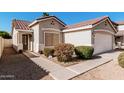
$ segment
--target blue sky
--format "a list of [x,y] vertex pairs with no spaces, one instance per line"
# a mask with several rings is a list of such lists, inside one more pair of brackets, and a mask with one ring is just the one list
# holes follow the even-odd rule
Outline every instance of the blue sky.
[[[61,19],[61,20],[67,24],[72,24],[87,20],[103,16],[107,16],[106,15],[110,17],[113,21],[123,21],[124,19],[124,12],[51,12],[48,14],[53,15],[54,15]],[[13,19],[19,19],[31,21],[35,20],[37,18],[42,16],[42,12],[0,12],[0,30],[2,30],[6,31],[11,32],[11,23]]]

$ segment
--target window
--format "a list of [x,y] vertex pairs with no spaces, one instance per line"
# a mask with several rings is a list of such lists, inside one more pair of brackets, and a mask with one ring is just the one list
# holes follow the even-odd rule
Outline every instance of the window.
[[54,46],[58,44],[59,44],[59,34],[55,33],[45,33],[45,46]]

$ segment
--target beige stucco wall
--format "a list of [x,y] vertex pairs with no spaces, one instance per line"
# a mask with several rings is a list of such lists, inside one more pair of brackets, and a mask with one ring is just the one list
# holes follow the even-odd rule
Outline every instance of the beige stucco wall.
[[[44,33],[45,31],[41,29],[44,28],[53,28],[57,30],[60,30],[60,32],[63,27],[64,26],[60,25],[60,23],[53,19],[48,19],[50,20],[43,21],[39,23],[39,36],[40,34],[39,38],[39,42],[40,44],[44,44]],[[54,25],[51,24],[53,20],[54,24]],[[54,31],[54,30],[53,29],[53,31]],[[50,30],[50,32],[51,32],[51,31]]]
[[0,59],[1,57],[3,52],[4,46],[4,40],[1,36],[0,39]]
[[[63,27],[63,25],[62,25],[54,19],[50,19],[48,20],[42,21],[31,27],[31,30],[32,28],[34,35],[33,33],[34,37],[33,35],[34,38],[33,43],[33,50],[34,52],[38,52],[42,50],[43,50],[44,46],[45,48],[44,41],[44,33],[47,32],[53,32],[61,34],[60,35],[60,40],[62,43],[62,34],[60,33]],[[45,28],[51,28],[53,29],[46,30],[42,30]],[[53,22],[54,22],[54,25],[50,24]]]
[[64,40],[65,38],[64,42],[66,43],[70,43],[75,45],[76,46],[82,46],[83,45],[88,46],[92,46],[91,41],[91,34],[92,34],[91,30],[87,30],[83,31],[85,30],[81,31],[82,30],[79,31],[78,29],[77,31],[68,33],[64,33]]
[[0,39],[0,58],[1,58],[3,51],[5,47],[12,47],[12,39],[3,39],[1,36]]
[[4,39],[4,47],[12,47],[12,39]]
[[18,49],[18,31],[15,29],[13,29],[12,41],[13,47],[17,52]]
[[[32,28],[34,32],[34,44],[33,48],[35,52],[37,52],[43,50],[44,46],[45,48],[44,42],[45,44],[44,39],[44,33],[47,32],[59,33],[60,35],[60,42],[62,42],[62,35],[61,30],[63,29],[63,25],[62,25],[54,19],[50,19],[48,20],[42,21],[30,28]],[[49,30],[44,30],[45,28],[49,28]],[[53,21],[54,25],[51,24]]]
[[[39,52],[39,35],[41,37],[43,36],[41,34],[39,34],[39,24],[34,25],[33,27],[31,27],[33,31],[33,50],[34,52]],[[41,39],[43,39],[41,38]],[[41,36],[40,35],[41,35]]]

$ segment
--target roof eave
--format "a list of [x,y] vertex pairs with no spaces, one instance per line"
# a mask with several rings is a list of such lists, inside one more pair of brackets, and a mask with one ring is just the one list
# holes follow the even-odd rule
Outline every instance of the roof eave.
[[23,31],[28,32],[26,31],[30,32],[34,32],[32,30],[28,30],[18,29],[15,28],[15,30],[19,31]]
[[67,29],[66,29],[61,32],[68,32],[80,30],[91,29],[92,29],[92,25],[88,25],[84,26],[75,28]]
[[95,27],[102,22],[108,20],[110,24],[115,32],[118,32],[116,28],[114,27],[110,18],[108,17],[107,17],[102,20],[94,24],[93,23],[93,27]]
[[34,21],[30,24],[29,23],[29,27],[30,27],[37,23],[39,21],[36,20]]
[[51,17],[49,18],[38,20],[33,21],[30,25],[29,23],[29,27],[33,26],[34,25],[39,22],[46,21],[44,20],[52,19],[52,18],[56,20],[61,24],[64,26],[65,26],[67,25],[56,17]]

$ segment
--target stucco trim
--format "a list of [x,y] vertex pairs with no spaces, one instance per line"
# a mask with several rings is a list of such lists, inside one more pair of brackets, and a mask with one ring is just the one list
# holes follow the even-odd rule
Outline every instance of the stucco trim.
[[53,28],[41,28],[41,30],[48,30],[60,32],[61,30]]

